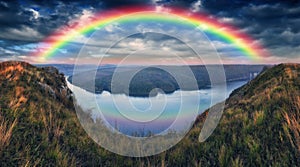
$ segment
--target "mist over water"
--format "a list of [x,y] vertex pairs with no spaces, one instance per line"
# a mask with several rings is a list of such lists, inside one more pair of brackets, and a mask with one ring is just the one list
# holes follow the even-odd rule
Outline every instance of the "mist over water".
[[[186,128],[186,126],[191,126],[191,122],[186,122],[187,118],[177,118],[183,100],[190,107],[182,111],[187,117],[191,115],[191,112],[198,111],[198,114],[200,114],[213,105],[224,100],[224,92],[227,98],[233,90],[245,84],[246,81],[227,82],[227,88],[226,92],[218,87],[214,87],[210,89],[206,89],[191,91],[186,91],[178,90],[171,94],[158,94],[157,96],[144,98],[145,97],[131,97],[124,94],[112,94],[106,91],[100,94],[94,94],[74,85],[67,81],[69,87],[73,92],[77,102],[84,111],[91,111],[91,115],[93,119],[100,118],[109,128],[118,130],[120,132],[127,135],[135,135],[137,134],[143,136],[150,132],[153,134],[162,134],[168,131],[175,119],[180,122],[180,127],[173,126],[174,130],[179,130]],[[121,113],[130,113],[131,111],[133,117],[137,118],[134,120]],[[212,100],[212,96],[217,97],[213,102]],[[136,110],[132,112],[132,106]],[[194,100],[200,98],[200,101]],[[155,115],[154,119],[150,119]],[[145,120],[143,121],[136,121],[138,120]],[[130,104],[127,104],[129,100]]]

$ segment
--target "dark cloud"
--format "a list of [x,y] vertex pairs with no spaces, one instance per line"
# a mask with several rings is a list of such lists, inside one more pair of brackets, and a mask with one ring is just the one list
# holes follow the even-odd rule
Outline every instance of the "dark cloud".
[[103,4],[104,7],[109,9],[112,8],[117,7],[121,7],[135,5],[140,5],[151,4],[151,1],[139,0],[125,0],[127,1],[123,0],[106,0],[108,1],[104,1]]
[[[29,41],[37,41],[41,38],[48,35],[54,31],[61,26],[67,24],[71,20],[78,16],[82,15],[83,9],[89,8],[89,9],[101,6],[102,3],[98,1],[87,1],[90,3],[83,3],[83,1],[67,0],[69,1],[20,1],[10,1],[8,2],[4,1],[0,1],[0,31],[6,33],[6,35],[0,35],[0,39],[9,39]],[[34,36],[30,39],[22,39],[22,35],[16,34],[14,30],[18,30],[29,33],[25,30],[30,28],[35,31],[38,36]]]
[[300,37],[300,0],[255,0],[251,1],[239,0],[91,0],[87,1],[77,0],[61,0],[57,1],[41,0],[18,0],[0,1],[0,40],[1,54],[17,52],[22,52],[19,50],[13,49],[12,46],[24,46],[31,43],[40,41],[45,37],[52,33],[60,27],[69,24],[71,20],[81,16],[84,10],[88,10],[94,12],[101,10],[110,9],[124,6],[137,5],[148,5],[171,6],[182,7],[187,9],[191,9],[195,12],[206,12],[222,20],[227,21],[237,27],[244,30],[255,39],[263,42],[264,46],[279,53],[283,53],[285,48],[289,48],[287,51],[299,49]]
[[[234,21],[230,24],[234,24],[237,28],[243,29],[255,39],[261,41],[265,47],[271,50],[277,56],[288,57],[289,54],[280,54],[286,52],[287,52],[294,48],[299,51],[300,38],[299,34],[300,30],[300,1],[296,0],[286,1],[273,0],[265,1],[257,0],[253,1],[231,0],[232,1],[222,0],[202,0],[201,3],[202,10],[216,16],[218,18],[232,18]],[[277,54],[279,49],[282,48],[279,55]],[[290,48],[286,51],[285,48]]]
[[186,8],[190,7],[191,4],[197,1],[198,0],[154,0],[155,4],[169,6],[178,7],[182,7]]

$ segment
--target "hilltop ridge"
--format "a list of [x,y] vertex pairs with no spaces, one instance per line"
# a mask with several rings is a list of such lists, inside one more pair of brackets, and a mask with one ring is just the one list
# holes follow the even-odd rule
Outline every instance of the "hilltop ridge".
[[[48,67],[38,68],[25,62],[11,61],[0,63],[0,82],[1,86],[0,93],[0,166],[36,166],[34,165],[44,166],[91,165],[100,163],[100,158],[96,158],[95,154],[98,155],[106,151],[97,146],[87,135],[81,126],[77,118],[74,107],[72,94],[67,85],[63,74],[60,74],[56,68]],[[89,150],[94,147],[99,149]]]
[[[300,163],[300,64],[281,64],[266,69],[254,79],[231,93],[230,97],[226,100],[223,115],[217,127],[213,133],[204,143],[198,144],[190,144],[202,151],[196,156],[207,156],[199,159],[205,165],[229,166],[288,166],[298,166]],[[195,140],[194,134],[199,134],[204,121],[207,117],[208,111],[198,117],[195,124],[186,141]]]

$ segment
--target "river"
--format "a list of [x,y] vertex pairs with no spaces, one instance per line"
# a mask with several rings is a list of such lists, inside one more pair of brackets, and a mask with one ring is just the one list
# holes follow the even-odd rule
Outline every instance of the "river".
[[[106,91],[100,94],[94,94],[74,85],[67,81],[68,86],[74,94],[78,105],[85,111],[92,111],[91,115],[93,119],[99,118],[104,121],[109,128],[114,128],[123,133],[129,135],[136,133],[143,135],[149,132],[156,134],[166,132],[175,120],[179,121],[179,126],[189,126],[191,121],[193,121],[196,116],[218,102],[224,101],[230,94],[235,89],[247,83],[246,81],[237,81],[228,83],[226,87],[228,89],[221,89],[220,87],[216,87],[209,89],[205,89],[193,91],[183,91],[179,90],[171,94],[159,94],[154,97],[145,98],[137,97],[130,97],[123,94],[112,94]],[[176,127],[176,129],[180,129],[183,127]],[[179,114],[182,110],[183,114]]]

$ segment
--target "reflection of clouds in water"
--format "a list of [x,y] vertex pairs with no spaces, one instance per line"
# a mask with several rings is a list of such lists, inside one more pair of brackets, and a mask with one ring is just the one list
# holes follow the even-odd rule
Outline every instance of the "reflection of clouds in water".
[[[101,94],[96,95],[71,84],[67,81],[69,87],[73,92],[79,105],[82,107],[84,111],[92,111],[92,116],[94,120],[99,117],[107,121],[106,124],[112,127],[116,126],[121,132],[129,134],[133,132],[146,131],[150,131],[154,133],[160,133],[170,126],[176,117],[180,109],[181,100],[184,99],[185,103],[190,105],[191,109],[199,104],[196,97],[200,95],[200,99],[199,114],[206,110],[212,105],[224,100],[222,95],[224,90],[220,87],[215,87],[212,89],[206,89],[191,91],[176,91],[171,94],[159,94],[154,97],[145,98],[135,97],[129,97],[124,94],[110,94],[109,92],[105,91]],[[145,119],[152,116],[156,111],[157,107],[162,101],[166,100],[166,105],[164,110],[158,118],[148,122],[136,122],[125,117],[118,111],[113,102],[113,98],[118,102],[120,106],[126,106],[129,98],[131,102],[137,109],[135,116],[141,119]],[[232,82],[227,84],[226,98],[235,89],[246,83],[245,81],[241,81],[237,82]],[[187,118],[178,118],[183,120],[182,126],[186,126],[190,123],[184,122]],[[211,96],[216,96],[215,101],[211,101]],[[150,108],[150,110],[139,112],[138,110],[148,109]],[[186,112],[187,117],[191,114],[187,109]],[[129,108],[124,107],[123,110],[127,110]],[[96,98],[98,104],[94,103]],[[175,127],[180,129],[184,127]],[[152,109],[151,107],[152,102]]]

